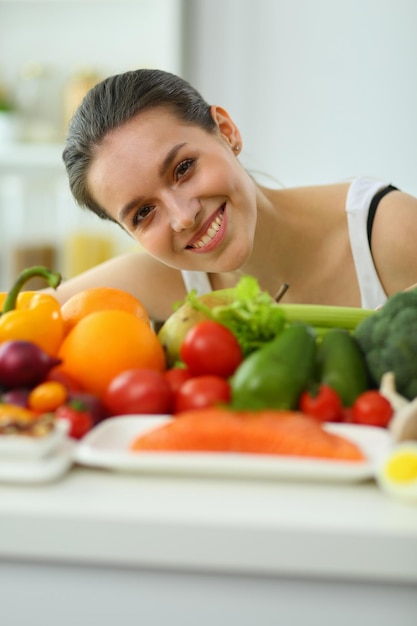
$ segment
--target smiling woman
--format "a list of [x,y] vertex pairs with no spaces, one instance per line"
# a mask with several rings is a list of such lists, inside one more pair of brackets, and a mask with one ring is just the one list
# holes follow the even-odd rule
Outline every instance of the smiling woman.
[[60,286],[57,293],[62,302],[85,287],[104,285],[128,290],[142,302],[153,320],[165,320],[172,311],[173,303],[183,298],[186,290],[198,285],[201,291],[235,286],[243,274],[254,275],[263,290],[275,295],[282,284],[290,284],[283,300],[289,302],[374,307],[381,305],[388,296],[417,282],[415,243],[417,236],[417,200],[383,181],[360,177],[347,183],[287,189],[271,189],[258,184],[241,164],[242,135],[231,117],[220,105],[211,105],[188,83],[178,76],[159,70],[142,69],[108,77],[88,93],[72,120],[63,156],[72,192],[77,202],[100,217],[117,223],[142,245],[143,251],[116,258]]

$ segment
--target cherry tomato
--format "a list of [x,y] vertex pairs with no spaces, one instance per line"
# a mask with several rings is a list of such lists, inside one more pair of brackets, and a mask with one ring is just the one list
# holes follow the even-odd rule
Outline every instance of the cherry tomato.
[[352,407],[352,422],[358,424],[382,427],[387,427],[390,420],[393,414],[393,409],[391,404],[385,397],[380,394],[378,390],[368,390],[370,391],[363,392],[355,401]]
[[192,378],[182,384],[175,397],[174,406],[174,413],[190,410],[209,407],[221,404],[228,404],[231,399],[231,388],[229,382],[222,376],[206,375]]
[[94,426],[104,420],[108,415],[106,410],[101,400],[96,396],[88,392],[73,391],[75,392],[69,392],[68,397],[68,403],[72,405],[77,405],[90,413]]
[[162,372],[165,379],[169,384],[174,394],[176,394],[179,389],[185,381],[191,379],[192,375],[189,369],[180,367],[175,367]]
[[196,324],[189,330],[184,339],[180,349],[180,354],[182,361],[186,364],[193,376],[208,375],[214,375],[228,378],[233,374],[243,358],[242,351],[239,342],[231,331],[221,324],[211,320],[204,320]]
[[62,383],[55,381],[48,381],[39,384],[30,391],[27,401],[27,405],[31,410],[39,412],[46,412],[53,411],[66,402],[68,394],[68,390]]
[[69,423],[69,430],[68,435],[74,439],[80,439],[94,426],[92,417],[88,410],[84,409],[82,404],[78,404],[75,402],[62,405],[55,411],[55,418],[65,420]]
[[338,394],[334,389],[327,385],[321,384],[318,389],[316,394],[306,391],[301,394],[299,405],[300,410],[304,413],[322,422],[329,422],[340,421],[343,415],[342,410],[343,409],[341,400]]
[[341,421],[345,423],[353,423],[352,408],[353,407],[342,407],[342,416]]
[[171,413],[173,400],[173,393],[169,384],[161,372],[145,368],[134,368],[123,372],[119,374],[111,381],[106,390],[103,397],[103,403],[111,415],[136,414],[164,414]]

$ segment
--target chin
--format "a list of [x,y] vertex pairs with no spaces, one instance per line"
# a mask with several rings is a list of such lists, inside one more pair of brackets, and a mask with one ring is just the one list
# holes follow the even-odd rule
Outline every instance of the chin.
[[233,253],[228,255],[228,259],[222,259],[221,265],[222,267],[217,271],[222,272],[230,272],[243,269],[242,268],[249,259],[251,255],[252,248],[244,248],[246,249],[241,248]]

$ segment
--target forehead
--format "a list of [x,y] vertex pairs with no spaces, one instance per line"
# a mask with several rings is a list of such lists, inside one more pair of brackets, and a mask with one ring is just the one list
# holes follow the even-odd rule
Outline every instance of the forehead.
[[97,147],[87,175],[89,189],[96,201],[106,210],[111,210],[115,200],[114,193],[116,188],[121,195],[121,189],[131,189],[143,184],[149,174],[155,172],[171,148],[177,144],[182,143],[191,146],[201,145],[202,137],[208,138],[209,134],[198,126],[187,124],[181,120],[171,111],[164,107],[141,112],[121,126],[109,132],[101,144]]
[[163,107],[141,112],[119,127],[109,131],[102,142],[96,149],[90,168],[89,177],[107,164],[113,169],[117,164],[124,163],[133,157],[138,165],[141,161],[148,162],[155,159],[163,158],[165,151],[172,145],[178,142],[189,143],[201,140],[202,134],[207,137],[208,133],[198,126],[185,123],[175,113]]
[[132,145],[140,145],[144,148],[148,147],[151,148],[170,141],[176,141],[179,136],[187,136],[191,137],[204,131],[195,125],[188,124],[182,120],[172,111],[163,107],[143,111],[139,113],[119,127],[112,130],[105,136],[104,140],[97,150],[96,155],[99,156],[102,152],[106,152],[109,148],[113,151],[124,146],[128,147]]

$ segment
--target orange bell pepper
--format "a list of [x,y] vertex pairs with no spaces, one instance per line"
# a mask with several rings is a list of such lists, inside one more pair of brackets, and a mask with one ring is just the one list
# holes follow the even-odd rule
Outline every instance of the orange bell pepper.
[[56,298],[52,295],[36,291],[20,291],[24,284],[31,278],[35,276],[40,276],[46,279],[50,287],[56,288],[61,280],[60,274],[52,272],[41,266],[24,269],[9,293],[0,293],[0,343],[11,340],[21,340],[30,341],[37,345],[51,356],[56,356],[64,335],[64,325],[62,317],[60,304]]

